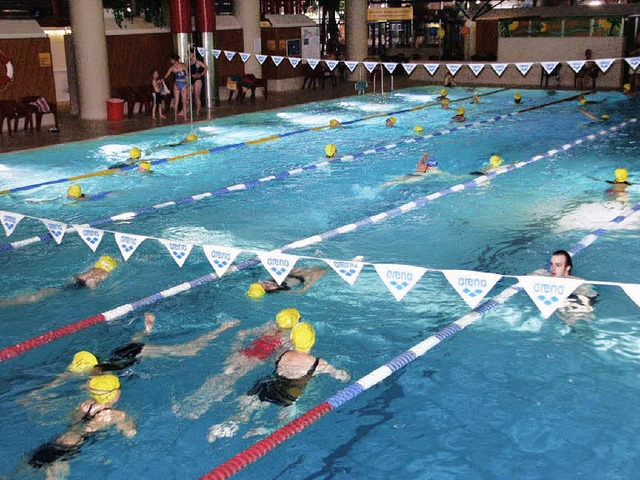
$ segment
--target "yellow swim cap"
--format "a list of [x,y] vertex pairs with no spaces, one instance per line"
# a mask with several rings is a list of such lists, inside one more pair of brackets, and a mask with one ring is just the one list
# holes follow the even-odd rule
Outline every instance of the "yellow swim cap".
[[95,262],[94,268],[102,269],[109,273],[117,266],[117,262],[114,258],[105,255],[100,257],[96,263]]
[[628,173],[627,169],[623,168],[619,168],[614,171],[615,182],[618,183],[623,183],[627,181],[628,177]]
[[150,171],[151,169],[151,163],[148,161],[144,161],[139,163],[139,168],[141,168],[147,171]]
[[76,184],[74,184],[69,187],[67,192],[67,196],[75,198],[80,198],[82,195],[82,190],[80,186]]
[[631,85],[628,83],[627,83],[623,85],[623,90],[629,90],[631,89]]
[[246,296],[252,299],[260,299],[267,293],[261,285],[257,283],[252,283],[246,293]]
[[585,105],[587,102],[586,98],[581,98],[579,102],[581,105]]
[[610,119],[610,116],[607,114],[603,114],[602,116],[601,114],[601,119],[606,120]]
[[443,100],[442,98],[442,104],[445,105],[449,105],[450,101],[448,98],[444,98]]
[[97,403],[102,404],[110,403],[115,400],[120,388],[120,383],[118,377],[110,374],[93,377],[89,383],[89,391],[91,396]]
[[140,149],[136,147],[132,147],[129,151],[130,158],[134,160],[136,160],[140,158],[141,156],[141,151]]
[[458,107],[456,113],[458,116],[466,114],[465,113],[465,108],[461,106],[462,107]]
[[335,144],[329,144],[325,146],[325,153],[327,157],[331,158],[335,156],[337,152],[337,148]]
[[198,140],[198,138],[195,134],[191,133],[192,134],[187,135],[187,137],[185,137],[185,141],[188,142],[193,142]]
[[389,117],[386,122],[389,124],[393,125],[391,126],[395,125],[397,121],[396,117]]
[[340,122],[336,119],[331,119],[329,122],[329,126],[332,128],[334,128],[340,126]]
[[442,89],[440,93],[441,93],[441,96],[445,97],[449,94],[448,93],[447,89]]
[[415,125],[413,129],[414,133],[419,134],[423,133],[423,127],[419,125],[416,126]]
[[77,373],[82,373],[86,372],[90,370],[98,364],[97,358],[91,353],[87,351],[80,351],[75,354],[71,363],[69,364],[68,369],[70,372]]
[[310,324],[306,322],[302,322],[295,325],[291,332],[290,337],[296,350],[303,352],[311,350],[311,349],[315,342],[315,333],[313,328]]
[[279,328],[284,329],[292,329],[300,320],[301,316],[298,310],[294,308],[288,308],[280,311],[276,316],[276,322]]
[[492,155],[494,156],[490,157],[490,165],[493,167],[497,167],[501,165],[503,161],[502,158],[497,155]]
[[514,99],[516,100],[520,100],[522,99],[522,95],[518,93],[514,94]]

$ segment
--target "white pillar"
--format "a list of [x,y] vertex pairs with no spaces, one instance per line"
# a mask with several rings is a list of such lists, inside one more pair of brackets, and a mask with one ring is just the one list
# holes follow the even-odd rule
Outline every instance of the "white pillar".
[[[368,31],[367,14],[368,4],[367,0],[347,0],[345,8],[345,32],[347,52],[346,53],[346,60],[351,61],[363,61],[368,55]],[[364,70],[362,71],[354,70],[357,79],[361,72],[365,78],[366,71],[361,64],[356,68]]]
[[[261,38],[260,15],[260,4],[259,0],[234,0],[234,11],[237,19],[243,31],[244,52],[255,54],[261,54]],[[246,74],[253,74],[258,78],[262,78],[262,67],[253,55],[247,61],[244,65]]]
[[69,0],[70,17],[74,44],[79,92],[80,114],[81,118],[92,120],[102,120],[107,118],[106,100],[110,97],[110,88],[103,6],[102,0]]

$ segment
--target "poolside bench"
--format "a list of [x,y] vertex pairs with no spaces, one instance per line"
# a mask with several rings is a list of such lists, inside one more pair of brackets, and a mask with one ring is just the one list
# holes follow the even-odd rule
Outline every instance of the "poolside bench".
[[46,101],[45,107],[49,110],[47,111],[35,104],[43,97],[37,95],[29,96],[22,97],[21,101],[27,108],[31,117],[31,124],[33,127],[33,118],[35,115],[36,131],[41,131],[42,117],[49,114],[53,115],[55,124],[55,130],[59,129],[57,110],[57,103]]

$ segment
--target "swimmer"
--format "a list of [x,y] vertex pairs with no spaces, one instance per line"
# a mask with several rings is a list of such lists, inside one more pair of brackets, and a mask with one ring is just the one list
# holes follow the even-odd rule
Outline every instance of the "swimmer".
[[522,101],[522,95],[519,93],[515,93],[514,96],[514,101],[516,104],[520,104]]
[[497,155],[490,156],[489,165],[485,164],[482,169],[478,171],[470,172],[471,175],[484,175],[497,169],[501,167],[504,161],[501,157]]
[[245,295],[252,299],[261,299],[265,294],[269,294],[281,291],[291,291],[291,293],[303,293],[311,287],[314,283],[325,275],[330,267],[326,266],[319,266],[307,268],[294,268],[281,283],[279,286],[274,278],[265,281],[261,281],[251,284]]
[[329,144],[325,146],[325,156],[328,158],[333,158],[336,156],[337,152],[337,146],[334,144]]
[[[320,374],[328,374],[337,380],[344,381],[349,380],[349,373],[345,370],[335,368],[324,360],[311,355],[311,350],[315,342],[315,331],[309,323],[303,322],[297,324],[292,330],[290,336],[294,348],[282,354],[275,362],[275,371],[271,376],[258,380],[255,384],[247,393],[236,400],[240,410],[236,415],[221,424],[213,425],[209,430],[208,441],[213,442],[219,438],[233,436],[239,428],[239,424],[248,422],[253,412],[270,403],[282,407],[289,407],[294,405],[297,400],[302,394],[305,387],[312,378]],[[295,414],[295,409],[282,408],[279,416],[282,422],[291,414]],[[246,436],[265,433],[258,429],[248,432]]]
[[418,125],[416,125],[415,127],[414,125],[413,132],[417,135],[423,135],[424,131],[424,129],[422,126]]
[[391,117],[387,118],[385,123],[386,127],[394,127],[397,122],[397,121],[396,117]]
[[636,93],[632,91],[632,88],[630,83],[627,83],[623,85],[623,95],[628,96],[634,96],[635,94]]
[[579,111],[586,116],[591,119],[598,122],[601,121],[607,121],[611,118],[608,114],[604,114],[599,117],[587,111],[586,109],[578,107],[577,110]]
[[459,86],[455,83],[454,78],[454,77],[448,70],[445,75],[443,85],[446,86],[451,86],[455,87]]
[[94,376],[109,372],[124,370],[136,363],[141,357],[150,358],[173,357],[192,357],[197,355],[223,332],[239,324],[238,320],[224,322],[219,327],[183,344],[171,345],[152,345],[145,342],[144,338],[152,333],[156,318],[153,313],[147,311],[144,315],[144,330],[133,335],[131,341],[113,350],[105,360],[101,361],[92,353],[88,351],[79,351],[74,356],[66,371],[58,374],[54,380],[22,397],[18,402],[26,407],[43,402],[43,398],[52,398],[52,394],[43,395],[44,393],[65,383],[80,375]]
[[440,92],[440,96],[436,97],[436,100],[442,101],[446,99],[447,99],[448,93],[447,89],[442,88]]
[[626,188],[634,184],[628,181],[628,171],[624,168],[617,168],[614,172],[614,181],[609,180],[605,180],[605,182],[611,184],[611,187],[605,190],[605,195],[612,197],[616,200],[626,204],[628,200],[629,195]]
[[134,165],[138,162],[141,157],[142,153],[140,149],[136,147],[132,147],[129,151],[129,159],[126,161],[117,163],[108,167],[108,170],[118,169],[129,166]]
[[452,117],[452,120],[459,122],[463,122],[467,120],[465,116],[465,108],[461,106],[459,107],[458,107],[456,111],[456,115]]
[[450,109],[450,100],[447,98],[443,98],[441,101],[442,110],[443,109]]
[[117,266],[117,261],[112,257],[105,255],[99,258],[92,268],[84,272],[73,277],[73,282],[61,287],[51,287],[43,289],[35,293],[22,296],[18,296],[7,300],[0,300],[0,306],[11,306],[34,303],[64,290],[75,290],[87,288],[92,289],[97,288],[111,273]]
[[115,405],[120,398],[121,392],[119,379],[114,375],[102,375],[92,378],[89,382],[89,392],[91,399],[83,402],[77,407],[71,427],[63,434],[38,448],[30,454],[28,462],[33,468],[46,470],[46,478],[65,478],[69,472],[69,465],[67,461],[79,455],[82,446],[89,440],[94,440],[98,438],[97,433],[113,426],[126,437],[130,438],[136,435],[137,431],[135,423],[124,411],[116,409]]
[[441,171],[437,160],[432,157],[430,158],[429,154],[425,152],[416,166],[414,173],[402,176],[387,182],[381,186],[385,187],[396,184],[407,183],[420,181],[430,175],[439,174],[444,174],[445,172]]
[[[590,285],[582,284],[566,299],[564,305],[558,308],[556,312],[563,322],[571,326],[581,319],[589,320],[594,309],[592,305],[598,294]],[[535,274],[539,275],[565,278],[580,279],[580,277],[572,276],[572,271],[573,265],[571,256],[566,250],[558,250],[553,253],[550,261],[549,270],[536,270]]]
[[602,103],[598,101],[589,100],[587,99],[584,93],[581,93],[578,100],[580,105],[595,104]]
[[480,103],[480,99],[479,96],[475,95],[470,103],[473,104],[478,104]]
[[336,119],[331,119],[329,122],[329,127],[332,128],[338,128],[342,127],[341,123]]
[[[173,411],[177,416],[195,419],[207,412],[213,403],[221,401],[231,392],[238,380],[273,356],[278,356],[292,347],[289,336],[291,329],[300,321],[301,316],[296,308],[287,308],[279,312],[276,316],[275,321],[269,321],[265,324],[255,328],[238,332],[232,354],[224,362],[222,372],[208,377],[202,385],[178,404],[173,404]],[[243,345],[246,339],[253,339],[249,345]]]
[[139,174],[146,174],[153,173],[151,169],[151,163],[147,161],[143,161],[138,164],[138,168],[137,170]]

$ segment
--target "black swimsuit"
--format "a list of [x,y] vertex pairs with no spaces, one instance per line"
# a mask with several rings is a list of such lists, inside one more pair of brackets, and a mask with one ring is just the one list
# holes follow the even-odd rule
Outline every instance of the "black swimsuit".
[[[258,381],[247,393],[247,395],[256,396],[262,401],[267,402],[286,407],[294,404],[296,400],[300,397],[304,388],[311,379],[317,368],[320,359],[316,358],[312,366],[305,375],[299,378],[292,379],[279,375],[275,373]],[[278,365],[284,353],[276,360],[276,373]]]
[[[286,291],[291,290],[292,287],[287,283],[285,279],[279,286],[275,280],[269,280],[276,285],[275,289],[267,291],[266,293],[274,293],[278,291]],[[305,279],[302,275],[290,274],[285,278],[293,278],[298,280],[301,285],[305,283]]]
[[133,365],[137,360],[138,355],[140,354],[145,345],[144,343],[128,343],[114,350],[107,361],[99,363],[97,367],[103,372],[120,370],[125,369]]

